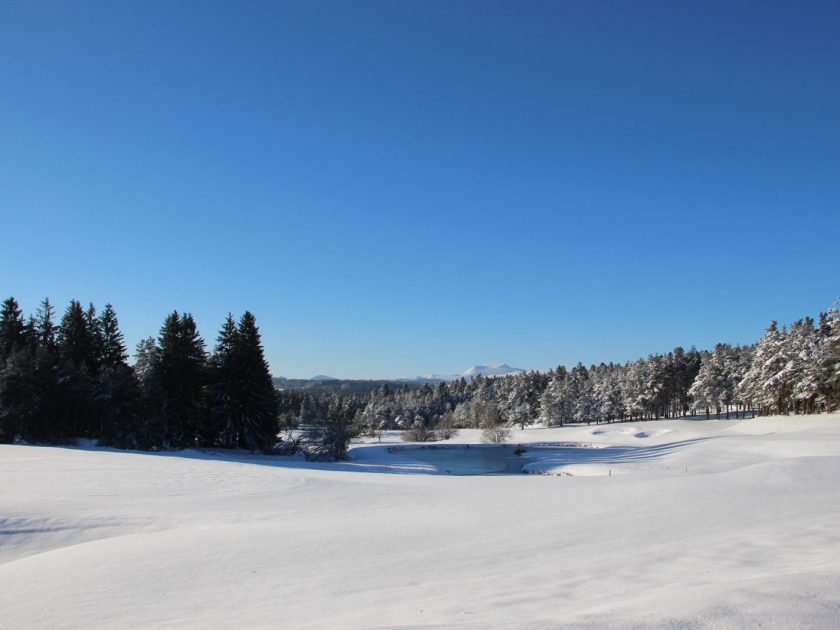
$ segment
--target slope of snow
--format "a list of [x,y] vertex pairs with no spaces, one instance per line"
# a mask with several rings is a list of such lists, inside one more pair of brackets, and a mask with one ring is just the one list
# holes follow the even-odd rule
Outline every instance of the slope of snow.
[[[207,453],[147,454],[88,449],[0,445],[0,626],[9,628],[228,627],[350,628],[757,627],[837,628],[840,621],[840,414],[731,421],[667,421],[516,431],[513,440],[534,445],[560,442],[587,445],[539,462],[543,468],[566,476],[448,476],[413,458],[409,450],[388,451],[399,442],[396,435],[354,447],[350,463],[313,465],[298,459]],[[479,442],[479,432],[465,431],[450,443]]]

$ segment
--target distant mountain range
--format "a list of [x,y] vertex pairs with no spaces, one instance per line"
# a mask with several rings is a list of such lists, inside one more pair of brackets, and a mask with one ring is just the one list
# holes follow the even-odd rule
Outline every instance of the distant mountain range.
[[462,378],[470,380],[480,375],[486,377],[504,376],[518,373],[524,371],[502,363],[485,365],[476,365],[459,374],[450,375],[432,374],[427,374],[412,378],[370,380],[366,379],[339,379],[326,375],[320,374],[308,379],[293,379],[282,377],[273,377],[274,386],[281,390],[306,390],[314,394],[339,391],[349,393],[363,393],[376,390],[387,384],[393,388],[401,388],[406,386],[412,389],[420,388],[427,383],[451,382]]
[[449,375],[434,374],[432,373],[419,376],[414,379],[399,379],[409,381],[448,382],[457,380],[461,378],[470,380],[478,376],[490,377],[503,376],[519,373],[524,370],[512,367],[505,363],[495,363],[487,365],[476,365],[459,374]]

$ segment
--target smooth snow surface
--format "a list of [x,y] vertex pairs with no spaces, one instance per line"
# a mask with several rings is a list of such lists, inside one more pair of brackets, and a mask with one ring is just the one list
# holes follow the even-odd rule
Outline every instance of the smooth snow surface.
[[[433,464],[406,457],[396,436],[353,448],[351,463],[311,464],[295,459],[205,453],[147,454],[88,449],[0,446],[0,625],[4,628],[269,628],[440,628],[667,627],[676,628],[840,628],[840,414],[731,421],[664,421],[515,431],[513,441],[531,444],[573,443],[584,445],[528,464],[552,475],[461,476],[442,474]],[[479,432],[465,431],[451,443],[479,443]]]

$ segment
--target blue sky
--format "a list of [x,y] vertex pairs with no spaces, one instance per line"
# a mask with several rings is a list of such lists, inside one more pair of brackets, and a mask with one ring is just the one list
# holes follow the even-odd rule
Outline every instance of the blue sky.
[[502,361],[525,368],[628,359],[673,347],[754,341],[771,319],[787,321],[828,308],[840,292],[840,4],[828,2],[232,2],[6,2],[0,4],[0,208],[2,231],[0,292],[16,296],[28,313],[47,295],[62,309],[71,298],[115,305],[129,345],[156,333],[169,310],[192,311],[210,347],[227,311],[256,313],[273,373],[286,376],[391,377],[462,370],[475,363]]

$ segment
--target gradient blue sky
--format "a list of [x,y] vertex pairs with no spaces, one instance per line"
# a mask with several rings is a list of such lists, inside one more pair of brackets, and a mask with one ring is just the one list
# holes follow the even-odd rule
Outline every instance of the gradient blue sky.
[[5,0],[0,4],[0,289],[30,312],[47,295],[62,309],[71,298],[115,305],[129,345],[156,332],[171,309],[192,311],[210,347],[227,312],[255,312],[274,374],[290,376],[398,377],[427,372],[459,372],[475,363],[502,361],[525,368],[629,359],[678,345],[708,347],[717,341],[753,342],[772,318],[787,321],[828,308],[840,292],[840,4],[834,2],[464,2],[448,1],[400,2],[40,2]]

